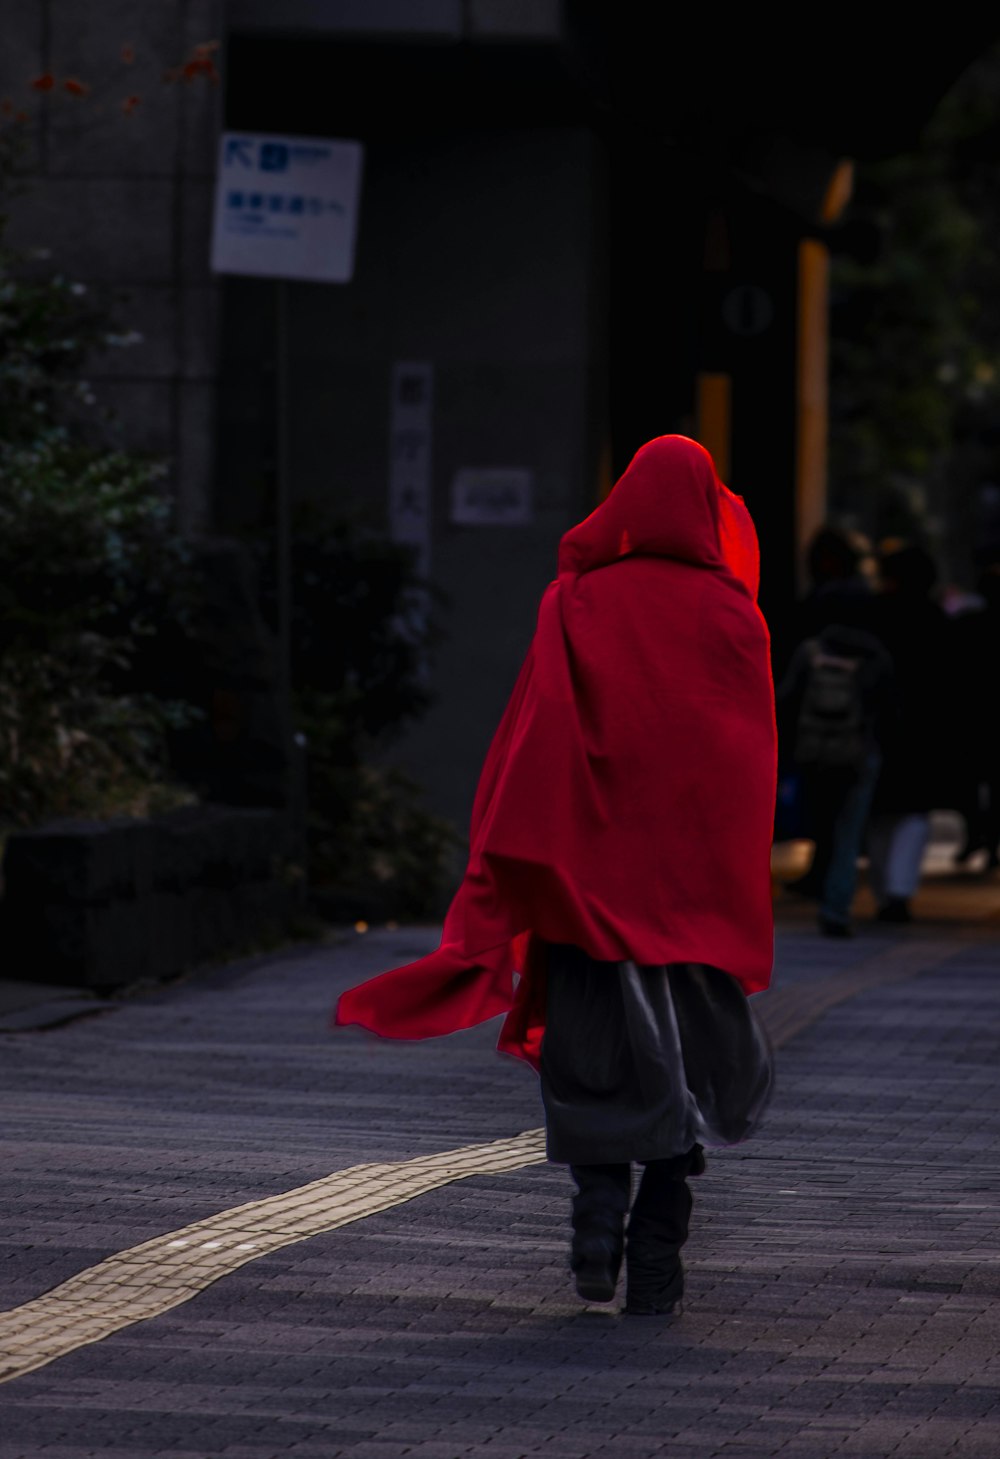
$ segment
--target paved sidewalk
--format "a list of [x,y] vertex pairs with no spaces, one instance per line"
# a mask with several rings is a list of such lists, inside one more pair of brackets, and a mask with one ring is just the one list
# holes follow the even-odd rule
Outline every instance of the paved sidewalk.
[[[715,1155],[697,1189],[685,1315],[674,1323],[649,1323],[578,1303],[565,1275],[568,1178],[545,1164],[465,1180],[254,1260],[182,1304],[0,1387],[0,1459],[155,1459],[279,1459],[402,1459],[693,1456],[995,1459],[1000,1450],[1000,923],[873,929],[850,944],[821,940],[796,907],[780,931],[776,989],[760,1005],[780,1040],[778,1089],[764,1132],[751,1144]],[[424,1045],[383,1044],[353,1030],[329,1034],[325,1019],[340,987],[434,945],[434,931],[403,928],[328,948],[233,966],[66,1026],[0,1035],[3,1182],[0,1186],[0,1308],[24,1303],[121,1249],[362,1163],[398,1160],[517,1135],[542,1123],[535,1081],[526,1069],[492,1054],[493,1026]]]

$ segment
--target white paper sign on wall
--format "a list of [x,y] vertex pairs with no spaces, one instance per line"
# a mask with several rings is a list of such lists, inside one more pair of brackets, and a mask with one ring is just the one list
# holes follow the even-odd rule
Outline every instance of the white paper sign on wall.
[[418,570],[423,577],[429,576],[432,527],[431,474],[433,383],[433,365],[426,361],[397,361],[392,366],[390,408],[389,515],[390,535],[394,541],[408,544],[415,549]]
[[464,468],[457,472],[452,482],[451,521],[460,525],[490,526],[525,525],[533,521],[533,472],[520,468]]
[[344,283],[353,276],[363,152],[362,143],[348,140],[226,131],[221,137],[216,187],[211,262],[215,272]]

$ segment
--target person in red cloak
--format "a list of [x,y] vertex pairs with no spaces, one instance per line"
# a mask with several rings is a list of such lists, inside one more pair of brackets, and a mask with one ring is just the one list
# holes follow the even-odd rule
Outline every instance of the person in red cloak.
[[[776,780],[774,701],[767,629],[756,602],[759,568],[756,534],[746,506],[718,480],[709,452],[687,437],[666,434],[642,446],[603,504],[561,539],[557,577],[543,595],[533,641],[485,761],[473,807],[467,871],[448,912],[439,949],[413,964],[384,973],[342,994],[334,1018],[391,1038],[418,1039],[443,1035],[504,1014],[498,1048],[527,1061],[540,1072],[549,1160],[568,1164],[576,1184],[570,1265],[584,1300],[612,1301],[623,1257],[627,1266],[626,1312],[669,1314],[684,1290],[680,1256],[692,1206],[686,1178],[704,1169],[703,1144],[730,1145],[753,1132],[772,1084],[770,1050],[746,996],[767,987],[774,955],[770,863]],[[644,1168],[632,1202],[633,1162]]]

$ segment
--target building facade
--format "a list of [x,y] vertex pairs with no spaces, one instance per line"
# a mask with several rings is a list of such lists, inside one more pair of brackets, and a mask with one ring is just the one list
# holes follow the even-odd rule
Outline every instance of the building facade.
[[[759,522],[766,612],[779,626],[797,591],[798,550],[825,513],[825,272],[850,192],[850,158],[903,147],[951,80],[991,36],[967,29],[941,38],[827,36],[822,54],[802,43],[794,70],[760,16],[730,19],[720,34],[711,17],[664,15],[661,7],[568,0],[196,0],[82,9],[71,0],[10,0],[5,87],[42,75],[113,74],[113,94],[127,85],[121,50],[171,71],[200,55],[212,64],[165,88],[153,82],[131,115],[112,109],[81,130],[65,107],[38,125],[27,165],[32,183],[13,213],[15,241],[48,244],[75,276],[124,288],[141,345],[101,362],[94,381],[118,412],[123,440],[171,458],[178,520],[189,533],[269,534],[278,520],[278,416],[284,408],[289,511],[307,502],[332,513],[364,512],[388,534],[412,541],[445,602],[446,638],[432,666],[434,708],[392,753],[426,786],[433,806],[464,825],[480,761],[523,656],[562,533],[594,507],[644,439],[673,430],[700,437]],[[365,148],[355,272],[347,284],[213,276],[208,243],[220,130],[356,139]],[[883,82],[892,56],[892,106]]]

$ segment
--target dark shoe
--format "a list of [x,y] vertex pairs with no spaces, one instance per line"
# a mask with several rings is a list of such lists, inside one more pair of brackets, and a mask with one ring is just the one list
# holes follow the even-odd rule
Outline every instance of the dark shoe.
[[852,938],[855,934],[854,929],[849,922],[826,916],[820,916],[818,923],[819,929],[823,935],[836,938]]
[[884,923],[899,924],[911,923],[914,919],[907,899],[900,897],[888,897],[876,913],[876,920]]
[[570,1166],[571,1173],[578,1186],[572,1209],[573,1232],[570,1263],[578,1295],[586,1301],[610,1302],[614,1297],[624,1252],[624,1226],[631,1190],[631,1167],[627,1164],[616,1165]]
[[621,1258],[613,1259],[610,1255],[602,1256],[590,1255],[581,1259],[580,1265],[574,1269],[575,1288],[579,1297],[586,1302],[607,1303],[613,1301],[616,1291]]
[[684,1271],[679,1252],[688,1236],[692,1199],[685,1177],[701,1174],[704,1169],[704,1157],[700,1146],[695,1146],[688,1154],[673,1159],[650,1162],[646,1165],[628,1225],[626,1313],[630,1315],[664,1317],[676,1314],[684,1289]]
[[624,1311],[628,1316],[655,1317],[669,1317],[679,1315],[684,1289],[684,1269],[679,1254],[674,1253],[671,1263],[660,1261],[655,1282],[650,1279],[650,1273],[642,1271],[633,1264],[629,1271],[626,1301]]

